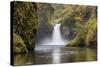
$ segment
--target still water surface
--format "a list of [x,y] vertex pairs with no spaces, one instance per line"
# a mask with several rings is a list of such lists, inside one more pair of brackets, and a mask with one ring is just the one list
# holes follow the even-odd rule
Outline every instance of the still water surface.
[[[46,47],[42,46],[40,47],[36,47],[38,48],[34,51],[36,52],[32,52],[25,54],[16,55],[14,58],[14,65],[21,65],[34,64],[32,65],[36,64],[34,65],[39,64],[47,64],[62,63],[77,62],[92,61],[96,61],[97,57],[97,54],[96,49],[89,48],[85,48],[73,47],[66,47],[66,48],[62,46],[44,46]],[[41,48],[43,49],[40,49]]]

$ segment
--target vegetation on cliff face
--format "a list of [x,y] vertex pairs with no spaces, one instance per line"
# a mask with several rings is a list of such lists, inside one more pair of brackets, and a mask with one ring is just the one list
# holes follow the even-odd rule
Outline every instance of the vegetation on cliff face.
[[37,41],[38,41],[45,37],[51,37],[53,29],[53,27],[51,23],[49,22],[51,22],[51,18],[53,14],[54,10],[52,6],[50,5],[52,4],[46,3],[37,3],[38,14],[38,18],[40,23],[39,28],[37,34]]
[[96,6],[92,6],[78,5],[68,5],[58,4],[60,5],[56,4],[52,4],[53,8],[54,6],[55,11],[53,16],[52,17],[52,21],[55,23],[61,23],[61,28],[60,26],[61,33],[63,38],[69,40],[70,43],[66,45],[68,46],[72,46],[81,47],[85,46],[90,47],[96,47],[97,45],[96,46],[97,42],[96,43],[97,39],[96,41],[97,37],[96,39],[97,32],[97,28],[96,30],[97,26],[96,27],[97,22],[96,11],[97,7]]
[[13,33],[13,38],[14,36],[13,42],[14,46],[13,44],[13,50],[14,54],[23,53],[29,52],[28,51],[24,42],[20,36],[15,33]]
[[91,16],[90,20],[88,21],[87,30],[88,31],[86,37],[86,42],[85,40],[86,46],[89,46],[92,47],[90,46],[95,47],[97,46],[97,23],[96,25],[97,20],[95,16]]
[[80,28],[79,32],[77,33],[78,35],[66,46],[76,46],[77,47],[78,46],[83,47],[81,46],[92,47],[96,47],[97,45],[97,36],[96,32],[97,34],[96,26],[96,22],[97,22],[95,17],[91,16],[91,17],[87,23],[86,26],[86,28]]
[[81,7],[83,6],[79,6],[75,7],[77,9],[74,9],[74,13],[71,13],[70,15],[70,19],[66,19],[65,17],[65,21],[64,19],[62,23],[61,21],[62,25],[61,32],[64,33],[63,29],[65,29],[62,27],[66,26],[65,27],[69,28],[69,34],[64,36],[68,36],[72,38],[70,42],[67,46],[72,46],[81,47],[85,46],[90,47],[96,47],[97,45],[95,44],[97,44],[96,40],[97,42],[96,38],[97,39],[96,37],[97,33],[96,35],[97,31],[96,29],[97,27],[96,26],[97,22],[96,11],[96,7],[94,6],[89,6]]
[[[13,17],[12,21],[13,19],[12,23],[13,21],[13,33],[18,34],[13,36],[15,37],[12,38],[14,38],[16,42],[15,43],[13,44],[16,49],[14,49],[15,54],[16,53],[20,53],[24,51],[26,52],[26,50],[34,50],[35,42],[36,34],[38,27],[39,22],[38,24],[37,11],[37,7],[35,3],[27,2],[22,2],[16,1],[18,2],[12,2],[13,8],[13,13],[12,11],[13,14],[12,19]],[[22,50],[22,48],[18,48],[16,44],[19,44],[19,47],[20,46],[23,46],[21,44],[22,44],[27,47],[24,48],[24,46]],[[17,37],[22,41],[17,41],[16,40],[16,36]],[[19,43],[20,42],[22,42],[20,44]],[[20,35],[20,39],[19,37]]]
[[[51,34],[53,29],[52,25],[50,23],[50,19],[51,21],[50,17],[51,17],[53,13],[53,9],[51,5],[52,4],[44,4],[38,3],[26,2],[22,2],[19,1],[11,3],[13,4],[13,17],[12,15],[13,19],[12,18],[13,22],[12,20],[13,24],[13,29],[14,37],[13,35],[14,40],[14,44],[13,42],[14,47],[14,51],[12,51],[16,54],[25,52],[32,50],[34,50],[36,38],[37,28],[38,30],[43,29],[38,33],[40,33],[42,37],[44,33],[44,35],[46,34],[47,36]],[[17,47],[17,45],[15,44],[19,44],[19,46],[25,45],[24,46],[26,47],[23,47],[23,50],[21,47]],[[16,40],[16,36],[18,40],[19,38],[19,41]],[[42,31],[43,33],[40,32]],[[40,36],[39,37],[40,39]]]
[[[63,38],[68,40],[71,42],[66,46],[77,46],[81,47],[85,46],[92,47],[96,47],[96,32],[97,34],[96,27],[97,22],[96,19],[97,21],[96,17],[97,19],[96,15],[96,11],[97,7],[96,6],[92,6],[78,5],[71,5],[55,4],[39,4],[40,16],[43,21],[40,22],[44,23],[43,22],[45,23],[45,21],[50,23],[46,23],[48,24],[52,24],[53,25],[57,23],[61,23],[61,28],[60,26],[61,33]],[[48,30],[51,28],[46,29]],[[47,21],[45,20],[48,19]],[[51,34],[50,31],[49,33]],[[45,7],[42,7],[43,6]]]

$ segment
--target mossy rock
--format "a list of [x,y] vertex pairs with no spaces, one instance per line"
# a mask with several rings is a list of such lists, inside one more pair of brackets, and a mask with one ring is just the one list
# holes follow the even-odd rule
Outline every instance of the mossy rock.
[[65,46],[76,47],[84,47],[85,46],[84,41],[81,37],[78,36],[68,44]]
[[20,36],[18,34],[14,33],[13,34],[13,50],[14,54],[24,53],[28,52],[28,51],[24,42]]
[[13,20],[13,32],[19,35],[20,37],[21,35],[21,37],[24,42],[24,43],[26,46],[28,50],[34,50],[35,46],[35,40],[38,27],[39,23],[38,20],[37,11],[37,7],[36,3],[28,2],[24,2],[16,1],[18,2],[14,2],[13,5],[13,10],[12,8],[13,12],[13,16],[12,14]]

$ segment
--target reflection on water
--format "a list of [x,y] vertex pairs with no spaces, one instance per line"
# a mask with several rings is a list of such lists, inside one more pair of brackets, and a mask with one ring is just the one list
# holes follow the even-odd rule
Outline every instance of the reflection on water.
[[57,47],[57,45],[55,49],[55,46],[53,49],[52,47],[48,49],[44,49],[36,50],[35,52],[31,52],[27,54],[16,55],[14,58],[14,64],[17,65],[34,64],[46,64],[61,63],[75,62],[90,61],[96,61],[97,59],[97,54],[96,49],[89,48],[85,48],[71,47],[65,47],[67,48],[61,47]]
[[60,63],[61,57],[60,49],[55,49],[57,50],[53,50],[52,57],[52,63]]

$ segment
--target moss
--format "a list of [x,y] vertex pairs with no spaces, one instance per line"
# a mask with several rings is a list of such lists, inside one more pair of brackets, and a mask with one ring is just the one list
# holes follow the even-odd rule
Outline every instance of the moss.
[[13,47],[14,51],[13,49],[14,54],[24,53],[28,52],[28,51],[24,42],[20,36],[18,34],[14,33],[13,34]]
[[96,18],[93,14],[88,21],[86,25],[87,26],[85,26],[82,28],[83,25],[81,25],[78,23],[77,22],[76,27],[79,32],[77,33],[80,35],[75,36],[77,37],[73,39],[67,46],[73,46],[71,47],[77,46],[78,47],[82,46],[89,47],[95,47],[96,49],[97,45],[97,32],[96,28],[97,30],[96,25],[96,21],[97,23]]
[[29,2],[23,2],[17,1],[16,3],[16,0],[13,4],[13,17],[12,15],[13,19],[13,32],[19,35],[20,35],[24,42],[28,50],[34,50],[35,44],[36,33],[38,28],[39,23],[38,22],[37,11],[37,7],[35,3]]
[[76,47],[84,47],[85,46],[84,41],[83,39],[78,36],[68,44],[67,45],[67,46]]
[[77,36],[73,39],[71,41],[67,46],[77,47],[75,46],[80,47],[97,47],[97,27],[96,22],[97,24],[97,20],[96,17],[97,19],[96,14],[95,10],[96,12],[96,7],[86,7],[84,8],[88,10],[83,10],[83,11],[79,13],[79,15],[76,14],[73,19],[75,19],[75,24],[71,25],[75,27],[73,27],[77,32]]
[[93,15],[90,20],[88,22],[88,26],[87,27],[88,31],[87,34],[86,39],[85,43],[86,41],[86,46],[96,47],[97,46],[96,43],[97,45],[96,39],[97,41],[97,36],[96,32],[97,34],[96,26],[96,22],[97,22],[95,17]]

